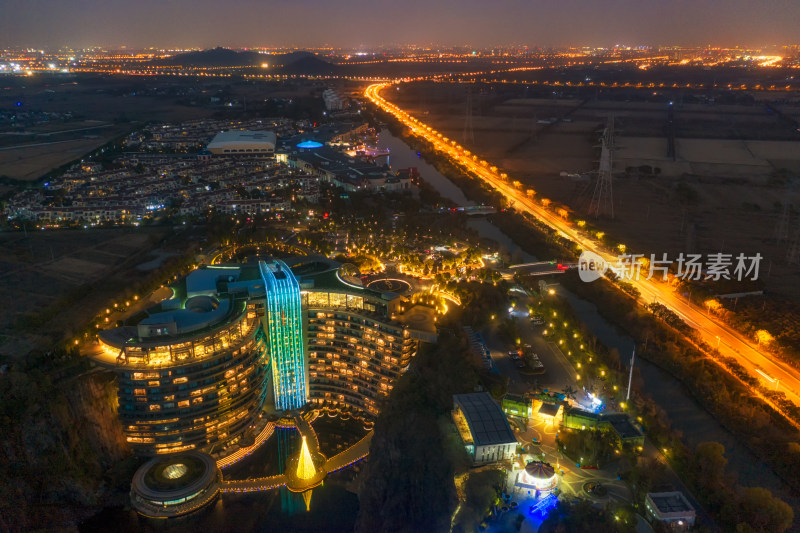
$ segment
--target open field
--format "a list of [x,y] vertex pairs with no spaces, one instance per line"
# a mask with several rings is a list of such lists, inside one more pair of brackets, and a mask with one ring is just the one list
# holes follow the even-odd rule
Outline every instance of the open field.
[[51,170],[79,158],[93,150],[103,145],[117,135],[124,132],[116,127],[114,132],[109,135],[109,130],[104,130],[105,136],[93,138],[78,138],[70,140],[52,141],[7,147],[0,148],[0,176],[6,176],[13,179],[27,181],[35,180]]
[[[465,140],[466,90],[450,84],[425,85],[425,95],[408,83],[399,90],[387,94],[396,104],[501,169],[536,192],[537,198],[549,198],[568,207],[579,218],[587,218],[599,156],[599,135],[611,114],[615,117],[616,140],[614,194],[615,219],[592,221],[606,232],[609,242],[623,242],[635,253],[667,253],[674,258],[681,252],[749,254],[760,253],[764,258],[761,271],[767,289],[800,298],[800,267],[786,262],[787,242],[777,245],[774,235],[784,201],[794,202],[793,225],[797,225],[800,208],[800,194],[793,185],[800,174],[800,134],[763,105],[680,104],[676,98],[674,105],[675,157],[668,155],[668,103],[570,98],[524,98],[525,88],[500,85],[473,89],[473,138],[468,134]],[[788,106],[784,111],[787,115],[796,108]]]
[[37,76],[33,78],[10,78],[2,80],[6,86],[0,87],[0,175],[23,181],[35,180],[52,169],[72,161],[149,121],[178,121],[211,116],[216,110],[193,104],[192,95],[201,95],[204,89],[188,81],[156,81],[149,84],[151,91],[146,91],[144,81],[121,78],[112,79],[96,76]]
[[[166,227],[76,230],[0,233],[0,246],[4,251],[0,264],[0,288],[6,302],[0,314],[0,354],[14,357],[23,355],[32,349],[45,349],[85,324],[90,319],[118,293],[149,274],[136,267],[152,260],[151,251],[160,250],[166,253],[176,254],[197,243],[197,236],[189,229],[182,229],[178,235]],[[25,317],[52,310],[54,306],[60,306],[65,312],[58,311],[46,325],[28,332],[14,324]],[[163,240],[174,235],[179,237],[165,244]]]

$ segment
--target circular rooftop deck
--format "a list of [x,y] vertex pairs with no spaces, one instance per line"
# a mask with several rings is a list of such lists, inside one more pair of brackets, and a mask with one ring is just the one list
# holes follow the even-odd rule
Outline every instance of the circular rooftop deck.
[[219,492],[221,475],[213,458],[207,454],[195,451],[180,454],[156,457],[150,460],[137,470],[132,481],[130,494],[132,506],[142,515],[155,518],[173,517],[189,513],[210,503]]

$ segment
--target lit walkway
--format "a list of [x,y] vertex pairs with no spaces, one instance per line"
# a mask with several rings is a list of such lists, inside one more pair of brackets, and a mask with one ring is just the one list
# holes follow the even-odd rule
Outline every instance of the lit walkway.
[[307,443],[311,454],[319,453],[319,444],[318,437],[315,431],[308,421],[302,416],[299,415],[294,417],[295,427],[298,431],[301,437],[306,437]]
[[218,468],[223,469],[231,465],[248,456],[260,447],[274,432],[276,425],[274,422],[268,422],[262,431],[256,437],[254,443],[250,446],[240,449],[228,456],[218,460],[216,463]]
[[287,479],[286,474],[281,474],[273,476],[242,480],[229,480],[223,481],[220,491],[222,493],[245,493],[272,490],[286,485]]
[[[243,480],[226,480],[222,482],[220,492],[230,494],[255,492],[271,490],[285,486],[288,480],[286,474]],[[359,461],[368,455],[373,432],[371,431],[353,445],[336,455],[325,461],[324,468],[326,473],[338,471]],[[307,442],[310,448],[313,442],[318,450],[318,443],[315,432],[312,440],[307,434]],[[312,433],[314,429],[308,426]]]
[[373,431],[371,431],[355,444],[336,455],[328,459],[325,464],[325,468],[328,473],[334,472],[352,464],[362,459],[368,455],[371,441],[373,435]]

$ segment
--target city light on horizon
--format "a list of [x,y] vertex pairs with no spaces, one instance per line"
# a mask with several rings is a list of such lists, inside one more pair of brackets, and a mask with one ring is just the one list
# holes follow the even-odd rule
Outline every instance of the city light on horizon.
[[[507,0],[492,5],[492,9],[472,0],[462,3],[455,12],[450,7],[418,1],[398,3],[384,2],[368,7],[348,1],[333,5],[318,0],[302,3],[228,1],[226,13],[219,13],[218,2],[166,3],[149,0],[128,5],[103,2],[85,2],[82,9],[54,0],[42,0],[33,9],[21,4],[7,9],[0,25],[0,46],[52,47],[68,45],[79,49],[98,45],[112,49],[157,47],[164,49],[210,48],[218,45],[236,47],[283,46],[352,48],[357,55],[360,46],[374,47],[415,42],[419,47],[465,45],[480,48],[520,44],[545,47],[584,46],[602,47],[655,45],[763,47],[778,44],[793,44],[795,36],[793,21],[800,19],[800,5],[773,0],[761,2],[757,11],[746,7],[740,0],[679,2],[651,4],[628,0],[605,4],[584,0],[571,4],[521,4]],[[302,24],[285,25],[281,20],[303,20]],[[248,18],[233,15],[247,11]]]
[[0,225],[6,313],[0,317],[0,443],[12,463],[0,488],[2,524],[10,530],[135,530],[154,519],[180,526],[185,516],[199,528],[309,528],[321,531],[568,529],[625,533],[643,517],[656,529],[793,532],[800,514],[792,489],[800,483],[800,313],[800,188],[800,44],[795,40],[800,4],[778,0],[612,1],[458,3],[247,0],[139,3],[15,1],[0,19]]

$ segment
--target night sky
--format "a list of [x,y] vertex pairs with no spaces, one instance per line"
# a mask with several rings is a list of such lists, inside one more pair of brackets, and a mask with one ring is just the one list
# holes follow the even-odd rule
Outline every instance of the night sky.
[[0,0],[0,46],[46,46],[171,47],[322,46],[353,47],[400,43],[488,46],[499,44],[612,46],[616,44],[758,46],[800,42],[800,0],[426,0],[377,0],[371,1],[329,0]]

